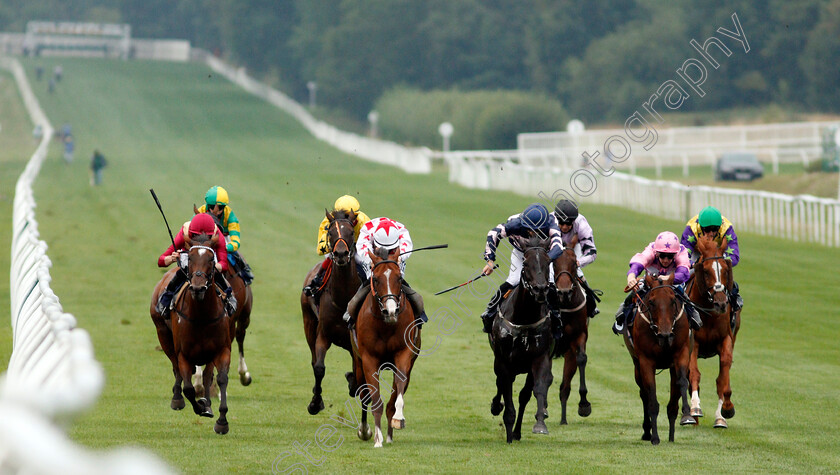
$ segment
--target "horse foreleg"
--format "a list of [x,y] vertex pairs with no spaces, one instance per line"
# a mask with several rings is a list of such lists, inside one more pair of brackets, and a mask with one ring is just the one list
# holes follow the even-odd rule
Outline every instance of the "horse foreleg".
[[246,335],[246,331],[250,323],[250,304],[247,309],[243,307],[240,311],[235,323],[236,323],[235,337],[237,344],[239,357],[238,366],[238,370],[240,381],[243,386],[247,386],[251,384],[252,378],[248,370],[244,355],[244,340]]
[[502,395],[504,401],[503,420],[506,430],[506,440],[509,444],[512,443],[513,427],[516,417],[516,413],[512,401],[512,386],[515,376],[509,374],[503,362],[496,358],[494,364],[494,370],[496,377],[497,393]]
[[691,395],[690,410],[690,414],[694,419],[703,417],[703,412],[701,408],[699,393],[699,387],[701,376],[698,365],[698,345],[692,336],[690,345],[691,347],[689,361],[689,390]]
[[195,414],[202,415],[204,408],[203,404],[199,404],[196,399],[196,392],[191,380],[196,367],[186,360],[183,355],[179,354],[178,357],[178,364],[179,370],[183,383],[183,394],[191,404]]
[[660,442],[657,425],[657,420],[659,412],[659,404],[656,395],[655,364],[647,358],[640,358],[639,363],[639,371],[643,387],[642,391],[642,396],[646,409],[646,418],[648,419],[650,434],[650,440],[652,445],[658,445]]
[[379,365],[375,358],[363,354],[362,359],[362,365],[364,369],[365,379],[370,397],[370,402],[372,411],[374,418],[374,448],[382,448],[384,439],[380,426],[383,410],[383,402],[381,398],[379,383],[377,376]]
[[666,409],[669,422],[669,442],[674,442],[675,425],[679,407],[680,392],[682,388],[680,381],[679,382],[680,377],[676,368],[672,366],[669,371],[671,380],[670,381],[670,397]]
[[526,406],[530,400],[534,385],[534,381],[533,372],[529,372],[527,375],[526,381],[519,394],[519,405],[517,419],[513,431],[513,440],[521,440],[521,426]]
[[687,394],[688,392],[688,355],[685,355],[679,359],[677,366],[678,383],[682,405],[680,425],[693,425],[698,423],[690,414]]
[[315,380],[315,384],[313,388],[313,396],[308,406],[308,412],[312,415],[319,413],[324,407],[324,403],[321,395],[322,391],[322,381],[325,374],[325,355],[331,344],[329,340],[319,330],[315,344],[315,351],[313,352],[312,365]]
[[185,404],[181,388],[182,384],[182,380],[179,369],[173,364],[173,370],[175,377],[175,383],[172,389],[173,395],[170,404],[171,409],[176,410],[180,410],[184,408]]
[[585,369],[588,359],[585,348],[588,335],[586,333],[582,333],[578,341],[577,347],[576,360],[580,376],[580,386],[579,390],[580,400],[578,411],[579,416],[584,417],[588,417],[591,413],[591,405],[587,399],[588,390],[586,386],[585,377]]
[[370,440],[373,434],[367,420],[369,409],[369,403],[371,397],[366,384],[364,384],[365,380],[361,359],[357,354],[353,353],[354,387],[351,395],[358,398],[361,411],[361,417],[357,435],[360,439],[365,441]]
[[[218,373],[216,380],[219,388],[220,398],[220,402],[219,411],[220,415],[214,426],[214,431],[218,434],[226,434],[229,430],[229,425],[226,416],[228,411],[227,398],[228,375],[230,366],[230,347],[226,347],[222,352],[214,361]],[[212,379],[212,368],[208,368],[208,373],[211,373]]]
[[570,346],[564,356],[563,375],[559,390],[559,396],[561,404],[561,416],[560,425],[567,425],[567,403],[571,390],[571,382],[577,369],[577,365],[575,359],[573,346]]
[[392,442],[393,438],[393,429],[401,429],[405,428],[404,404],[404,396],[407,390],[410,380],[410,375],[416,355],[412,351],[404,350],[395,357],[395,367],[397,371],[394,374],[392,392],[387,411],[387,417],[390,422],[389,426],[387,442]]
[[723,341],[719,347],[719,374],[716,381],[717,385],[717,391],[719,399],[718,408],[715,415],[715,422],[714,427],[719,428],[727,428],[726,419],[734,417],[735,413],[734,405],[731,401],[730,370],[733,359],[733,344],[731,336],[727,336]]
[[532,372],[534,375],[533,392],[537,402],[536,422],[531,432],[538,434],[548,434],[548,430],[545,423],[545,418],[548,417],[547,412],[547,404],[548,390],[553,380],[553,376],[551,372],[551,355],[549,351],[541,357],[537,359],[532,366]]
[[638,359],[634,357],[634,374],[635,380],[639,389],[639,395],[643,405],[643,431],[642,440],[651,440],[651,428],[648,403],[647,405],[648,400],[645,383],[642,377],[640,367],[640,363]]
[[[204,372],[203,368],[200,366],[195,366],[195,371],[193,377],[193,385],[195,389],[197,398],[205,397],[205,380],[203,376]],[[209,399],[209,390],[210,386],[206,386]]]

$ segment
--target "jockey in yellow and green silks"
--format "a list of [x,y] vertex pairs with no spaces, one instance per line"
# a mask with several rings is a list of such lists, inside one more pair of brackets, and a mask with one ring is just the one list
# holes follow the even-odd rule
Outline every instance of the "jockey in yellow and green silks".
[[227,240],[226,249],[231,259],[234,271],[240,275],[248,286],[254,278],[248,265],[238,252],[241,245],[241,232],[239,220],[229,204],[229,196],[227,191],[221,186],[212,186],[205,194],[205,204],[198,209],[199,213],[207,213],[213,216]]

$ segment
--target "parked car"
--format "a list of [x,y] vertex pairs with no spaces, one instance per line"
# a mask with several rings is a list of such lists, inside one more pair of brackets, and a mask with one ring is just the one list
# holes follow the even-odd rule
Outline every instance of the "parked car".
[[731,152],[722,154],[717,161],[715,169],[715,180],[750,181],[762,177],[764,172],[763,166],[758,160],[755,154],[747,152]]

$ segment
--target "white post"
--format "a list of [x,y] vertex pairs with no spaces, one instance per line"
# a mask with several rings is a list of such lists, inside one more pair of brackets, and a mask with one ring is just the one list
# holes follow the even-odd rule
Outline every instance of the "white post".
[[309,108],[311,109],[315,107],[316,103],[316,99],[317,83],[313,81],[307,81],[307,87],[309,91]]
[[370,123],[370,138],[377,138],[378,134],[378,123],[379,115],[377,111],[373,110],[369,112],[367,117]]
[[442,136],[443,140],[442,149],[445,153],[450,151],[450,138],[454,131],[454,128],[451,123],[447,122],[439,124],[438,132]]

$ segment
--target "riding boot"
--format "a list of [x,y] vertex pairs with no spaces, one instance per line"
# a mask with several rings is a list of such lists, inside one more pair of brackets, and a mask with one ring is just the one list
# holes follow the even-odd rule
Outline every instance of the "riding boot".
[[216,280],[216,285],[225,290],[224,291],[225,297],[223,298],[225,310],[229,316],[233,316],[237,307],[237,301],[230,284],[221,272],[215,272]]
[[593,318],[601,312],[597,307],[597,303],[601,301],[600,297],[603,293],[602,291],[593,289],[589,286],[588,281],[584,278],[579,278],[579,281],[583,287],[586,295],[587,301],[587,315],[589,318]]
[[232,253],[236,262],[236,266],[237,274],[241,277],[244,282],[246,286],[250,285],[254,278],[253,274],[250,267],[239,252],[236,251]]
[[549,310],[551,322],[551,327],[553,338],[556,340],[560,340],[563,336],[563,328],[562,315],[559,309],[549,306]]
[[485,311],[480,315],[483,322],[483,333],[491,333],[493,321],[495,318],[496,313],[498,313],[500,305],[504,298],[506,293],[514,287],[506,281],[504,281],[489,302]]
[[365,281],[359,288],[353,298],[348,303],[346,312],[343,316],[343,320],[348,323],[348,326],[352,328],[358,315],[359,308],[369,293],[371,289],[369,281]]
[[169,282],[167,286],[160,296],[156,309],[164,319],[169,319],[173,299],[175,294],[178,290],[187,280],[185,273],[179,269]]
[[624,330],[625,326],[629,321],[629,315],[632,310],[632,302],[633,294],[631,293],[619,307],[615,315],[615,322],[612,327],[613,334],[620,335]]
[[425,312],[423,299],[421,295],[410,287],[407,282],[403,280],[402,289],[412,307],[413,312],[415,316],[415,321],[419,319],[420,321],[417,327],[422,329],[422,325],[428,321],[428,318]]
[[302,289],[304,294],[309,297],[317,298],[320,295],[326,270],[329,264],[329,259],[325,259],[319,269],[312,281]]
[[697,330],[703,326],[702,320],[700,315],[698,311],[694,305],[689,302],[685,302],[684,305],[689,318],[690,327],[694,330]]
[[730,326],[734,329],[735,325],[735,321],[737,313],[743,308],[744,302],[742,297],[739,292],[739,287],[737,282],[733,282],[733,287],[730,293],[730,305],[731,309],[730,316]]

